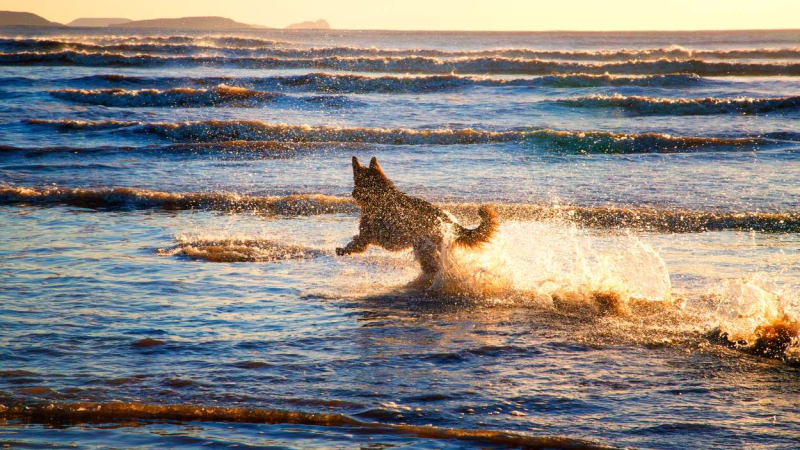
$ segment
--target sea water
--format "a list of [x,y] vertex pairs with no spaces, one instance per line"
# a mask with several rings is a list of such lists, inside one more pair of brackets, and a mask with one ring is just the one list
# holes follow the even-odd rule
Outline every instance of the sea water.
[[[285,31],[218,33],[5,29],[0,40],[0,383],[1,443],[11,448],[74,447],[441,448],[525,446],[535,448],[795,448],[800,445],[798,320],[800,316],[800,35],[797,31],[654,33],[528,33]],[[362,255],[336,256],[334,250],[357,234],[358,209],[351,198],[353,154],[366,161],[374,155],[399,189],[438,204],[467,226],[477,225],[477,207],[489,203],[502,223],[493,241],[469,250],[445,240],[439,254],[441,270],[428,291],[414,287],[420,269],[411,251],[391,253],[374,246]]]

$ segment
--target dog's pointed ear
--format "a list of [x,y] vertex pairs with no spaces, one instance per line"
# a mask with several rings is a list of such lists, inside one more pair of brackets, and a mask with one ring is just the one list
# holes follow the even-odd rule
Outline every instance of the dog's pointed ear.
[[360,163],[356,156],[352,156],[352,164],[354,175],[358,175],[359,171],[363,169],[363,167]]
[[380,174],[385,175],[382,169],[378,163],[377,159],[376,157],[372,157],[370,161],[369,169],[377,170]]

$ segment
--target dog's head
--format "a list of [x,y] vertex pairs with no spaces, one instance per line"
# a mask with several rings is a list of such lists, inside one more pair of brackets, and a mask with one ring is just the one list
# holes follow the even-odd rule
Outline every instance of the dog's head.
[[363,204],[368,202],[372,199],[380,196],[392,188],[393,184],[385,174],[379,165],[375,156],[371,159],[369,167],[365,167],[361,165],[357,158],[353,155],[352,162],[355,187],[352,194],[358,204]]

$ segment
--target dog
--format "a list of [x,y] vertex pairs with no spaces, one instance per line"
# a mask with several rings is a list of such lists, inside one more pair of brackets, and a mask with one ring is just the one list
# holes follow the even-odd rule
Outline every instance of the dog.
[[465,246],[474,247],[489,241],[496,232],[498,225],[496,213],[490,207],[484,206],[479,209],[480,225],[473,229],[467,229],[460,225],[446,212],[425,200],[410,196],[398,190],[384,172],[374,156],[370,162],[369,167],[364,167],[354,155],[352,161],[354,184],[352,195],[361,211],[359,234],[344,247],[336,249],[336,254],[340,256],[365,252],[370,245],[377,245],[389,251],[397,251],[412,248],[425,276],[431,279],[438,271],[438,251],[444,238],[444,227],[451,226],[455,234],[456,244]]

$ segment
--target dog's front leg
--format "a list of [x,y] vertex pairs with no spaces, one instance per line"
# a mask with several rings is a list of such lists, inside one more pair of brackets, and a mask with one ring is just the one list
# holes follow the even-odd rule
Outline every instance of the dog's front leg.
[[358,235],[353,238],[354,239],[343,248],[336,248],[336,254],[340,256],[356,253],[362,253],[366,251],[369,246],[369,240],[365,238],[361,235]]

